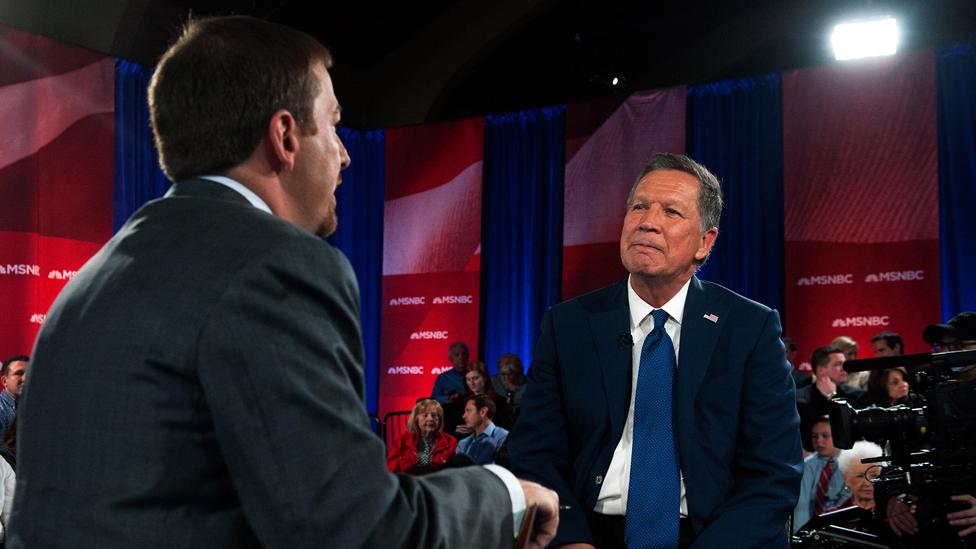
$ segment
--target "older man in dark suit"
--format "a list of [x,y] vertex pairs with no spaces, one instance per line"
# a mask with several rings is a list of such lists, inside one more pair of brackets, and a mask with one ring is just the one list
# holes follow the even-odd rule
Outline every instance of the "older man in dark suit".
[[553,533],[558,514],[555,494],[500,469],[471,468],[418,479],[386,473],[382,443],[371,433],[363,404],[363,352],[358,323],[358,290],[349,264],[340,253],[317,237],[336,230],[334,192],[349,158],[335,131],[340,112],[329,75],[330,53],[309,35],[245,16],[194,21],[159,63],[150,91],[153,130],[164,170],[176,182],[165,198],[145,205],[75,277],[53,305],[39,335],[21,413],[20,469],[8,547],[190,548],[195,547],[433,547],[469,545],[503,547],[511,544],[520,504],[540,504],[542,525],[534,541],[544,545]]
[[552,307],[544,317],[519,420],[509,438],[510,459],[517,473],[555,489],[565,505],[555,544],[604,547],[787,547],[786,521],[796,502],[802,469],[794,386],[785,357],[777,312],[693,275],[715,243],[722,202],[718,180],[703,167],[684,156],[663,154],[652,157],[629,194],[621,238],[621,258],[630,275],[627,280]]

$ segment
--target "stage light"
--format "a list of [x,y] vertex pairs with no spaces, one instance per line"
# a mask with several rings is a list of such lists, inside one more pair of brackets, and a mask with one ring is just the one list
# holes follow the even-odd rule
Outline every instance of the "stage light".
[[619,78],[617,77],[613,77],[611,83],[612,86],[617,86],[619,82]]
[[887,18],[846,23],[834,26],[831,40],[836,60],[846,60],[874,56],[891,55],[896,52],[899,39],[899,32],[896,20],[891,17]]

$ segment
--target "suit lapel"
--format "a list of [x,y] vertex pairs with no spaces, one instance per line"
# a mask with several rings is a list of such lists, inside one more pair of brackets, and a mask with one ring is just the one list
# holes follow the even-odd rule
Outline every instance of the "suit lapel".
[[599,358],[610,420],[612,441],[617,441],[621,436],[630,402],[631,390],[632,365],[631,346],[621,340],[621,336],[630,336],[629,308],[625,281],[616,286],[601,308],[590,315],[590,325],[595,347]]
[[678,372],[678,388],[676,399],[679,434],[692,432],[695,398],[709,364],[724,323],[730,321],[728,317],[728,304],[711,300],[697,277],[693,277],[689,289],[682,320]]

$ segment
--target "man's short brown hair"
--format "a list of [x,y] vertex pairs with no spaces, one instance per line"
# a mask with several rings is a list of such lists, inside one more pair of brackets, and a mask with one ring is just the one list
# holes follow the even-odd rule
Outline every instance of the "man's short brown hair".
[[306,134],[316,133],[313,115],[315,97],[320,93],[320,84],[311,69],[320,62],[328,69],[332,62],[330,52],[313,37],[288,27],[246,16],[231,16],[190,20],[179,38],[161,58],[149,88],[149,105],[154,136],[163,171],[173,182],[204,174],[221,174],[245,161],[255,150],[273,113],[280,109],[289,111]]
[[497,410],[495,402],[492,398],[483,394],[469,397],[465,402],[472,402],[475,408],[479,413],[482,408],[487,408],[487,418],[492,420]]

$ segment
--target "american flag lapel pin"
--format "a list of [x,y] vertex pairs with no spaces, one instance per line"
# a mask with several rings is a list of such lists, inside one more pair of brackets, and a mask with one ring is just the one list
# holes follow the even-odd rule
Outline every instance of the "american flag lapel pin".
[[703,318],[712,322],[713,323],[717,323],[718,319],[720,318],[716,315],[711,313],[703,315]]

